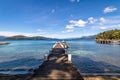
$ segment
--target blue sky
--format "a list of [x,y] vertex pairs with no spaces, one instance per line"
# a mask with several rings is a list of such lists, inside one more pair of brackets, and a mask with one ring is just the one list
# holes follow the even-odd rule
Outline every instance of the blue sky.
[[93,35],[107,30],[116,29],[120,29],[120,0],[0,0],[0,35],[9,36],[17,35],[36,36],[43,36],[57,38],[66,38],[77,37]]

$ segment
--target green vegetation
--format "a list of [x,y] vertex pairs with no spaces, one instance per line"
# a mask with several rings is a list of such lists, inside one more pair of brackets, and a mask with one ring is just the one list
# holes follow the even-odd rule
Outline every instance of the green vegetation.
[[115,30],[111,30],[103,32],[97,35],[96,38],[96,39],[100,40],[98,39],[109,40],[120,40],[120,30],[116,29]]

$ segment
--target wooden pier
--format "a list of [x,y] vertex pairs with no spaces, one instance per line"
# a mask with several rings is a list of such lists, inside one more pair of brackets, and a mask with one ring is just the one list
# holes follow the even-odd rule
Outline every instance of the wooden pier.
[[118,76],[112,75],[95,75],[97,74],[91,75],[85,75],[81,76],[80,72],[77,69],[72,62],[72,59],[71,54],[67,54],[66,50],[69,46],[68,47],[64,41],[64,45],[63,43],[56,43],[53,47],[51,51],[50,49],[50,53],[49,55],[45,55],[44,58],[44,62],[42,63],[43,64],[38,67],[40,68],[35,69],[33,74],[16,75],[0,75],[0,80],[119,80],[120,78],[119,74]]
[[0,45],[6,45],[11,43],[5,42],[0,42]]
[[53,47],[48,56],[46,54],[45,56],[45,60],[42,65],[40,65],[38,69],[34,70],[34,73],[30,80],[67,80],[65,79],[72,80],[83,80],[83,79],[79,71],[75,67],[72,63],[71,58],[71,54],[66,54],[66,48],[67,48],[69,47],[65,44],[60,43],[56,43]]
[[96,40],[97,43],[104,44],[113,44],[120,45],[120,40]]

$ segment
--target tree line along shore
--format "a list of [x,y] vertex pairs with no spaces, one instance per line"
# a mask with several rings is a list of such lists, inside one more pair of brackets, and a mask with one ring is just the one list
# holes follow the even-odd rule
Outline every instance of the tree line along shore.
[[120,40],[120,30],[116,29],[115,30],[111,30],[100,33],[97,35],[96,36],[96,40]]
[[120,30],[116,29],[115,30],[111,30],[100,33],[97,35],[96,36],[96,42],[102,44],[116,44],[120,45]]

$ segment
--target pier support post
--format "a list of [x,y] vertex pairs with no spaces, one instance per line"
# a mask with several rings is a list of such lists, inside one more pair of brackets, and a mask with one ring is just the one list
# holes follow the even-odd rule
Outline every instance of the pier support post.
[[66,55],[67,51],[65,48],[65,53]]
[[44,58],[45,61],[48,60],[48,54],[46,54],[45,53]]
[[68,54],[68,61],[71,61],[72,59],[72,55],[70,54]]

